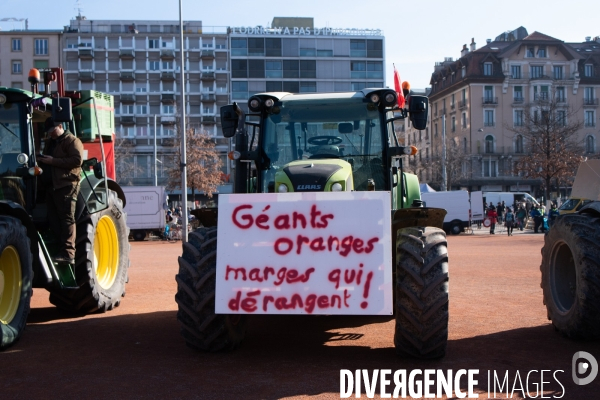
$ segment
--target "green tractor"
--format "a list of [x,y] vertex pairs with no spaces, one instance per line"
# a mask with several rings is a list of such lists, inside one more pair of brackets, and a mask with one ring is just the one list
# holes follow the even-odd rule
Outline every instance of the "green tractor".
[[[383,228],[391,240],[390,286],[394,296],[388,296],[390,314],[394,313],[396,322],[394,342],[397,354],[423,358],[437,358],[445,356],[448,333],[448,259],[446,235],[442,229],[445,210],[422,207],[418,177],[403,170],[403,157],[416,154],[416,148],[407,146],[395,134],[394,121],[409,118],[415,128],[421,130],[426,128],[429,103],[425,96],[409,96],[406,108],[398,108],[398,98],[395,90],[376,88],[345,93],[294,94],[288,93],[264,93],[251,96],[246,114],[236,103],[220,108],[224,136],[235,138],[235,147],[229,156],[235,163],[234,194],[247,194],[244,201],[271,193],[293,196],[298,193],[382,191],[389,196],[390,209],[381,211],[390,215],[391,226]],[[234,244],[226,241],[217,245],[217,227],[220,223],[216,209],[201,209],[193,212],[205,226],[191,233],[179,261],[177,302],[179,307],[178,316],[187,345],[202,351],[230,350],[238,346],[245,334],[247,314],[241,313],[218,313],[214,310],[223,304],[216,277],[222,274],[226,266],[216,258],[218,245],[226,251]],[[354,226],[369,222],[360,215],[352,215],[347,224]]]
[[[54,68],[43,71],[46,91],[38,94],[39,74],[35,69],[30,73],[31,91],[0,87],[0,329],[1,333],[0,350],[10,347],[22,336],[28,315],[33,288],[44,288],[49,290],[51,303],[62,309],[79,314],[106,311],[118,306],[125,291],[129,261],[128,229],[123,209],[125,198],[119,184],[106,176],[105,144],[100,133],[111,134],[114,127],[112,96],[96,92],[64,92],[62,70]],[[51,230],[48,222],[45,187],[40,180],[44,170],[36,161],[43,142],[44,122],[50,115],[81,139],[88,154],[96,153],[100,157],[84,157],[79,193],[76,206],[76,256],[74,265],[53,262],[53,258],[58,250],[57,235]],[[50,94],[51,81],[58,81],[58,90]],[[111,136],[105,136],[104,141],[110,140]]]

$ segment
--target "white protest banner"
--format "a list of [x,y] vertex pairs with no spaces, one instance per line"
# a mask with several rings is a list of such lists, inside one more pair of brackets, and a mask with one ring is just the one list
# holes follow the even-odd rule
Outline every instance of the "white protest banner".
[[219,195],[219,205],[215,308],[216,313],[227,314],[239,313],[258,314],[333,314],[392,315],[391,217],[390,192],[362,192],[323,192],[247,194]]

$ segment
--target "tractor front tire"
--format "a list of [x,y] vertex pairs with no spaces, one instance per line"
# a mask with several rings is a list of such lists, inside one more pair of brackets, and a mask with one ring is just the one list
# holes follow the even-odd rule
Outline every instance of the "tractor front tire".
[[33,273],[30,243],[25,226],[18,219],[7,216],[0,216],[0,331],[1,335],[0,350],[4,350],[18,341],[25,327],[30,308],[30,303],[33,291],[32,286]]
[[217,236],[217,228],[211,228],[200,228],[190,233],[188,242],[183,244],[183,255],[179,259],[179,272],[176,277],[178,287],[175,299],[178,305],[177,318],[181,325],[181,333],[189,347],[205,352],[226,351],[232,350],[238,346],[245,336],[246,324],[246,315],[235,315],[215,314],[216,266]]
[[398,230],[396,243],[397,259],[395,288],[396,294],[395,307],[396,323],[394,340],[397,354],[401,356],[408,356],[427,359],[442,358],[445,354],[447,345],[449,312],[448,307],[448,258],[446,233],[441,229],[430,227],[411,227]]
[[583,214],[569,214],[557,218],[545,237],[545,243],[542,249],[542,261],[541,265],[543,297],[547,310],[548,317],[556,329],[565,336],[575,339],[600,339],[600,217]]
[[108,203],[108,208],[97,213],[83,215],[77,223],[75,276],[78,289],[61,289],[57,287],[50,289],[50,302],[60,308],[72,312],[83,313],[104,312],[119,306],[121,299],[125,294],[125,286],[128,279],[129,257],[130,246],[128,241],[129,229],[126,224],[126,215],[123,209],[122,200],[118,198],[116,192],[109,190]]

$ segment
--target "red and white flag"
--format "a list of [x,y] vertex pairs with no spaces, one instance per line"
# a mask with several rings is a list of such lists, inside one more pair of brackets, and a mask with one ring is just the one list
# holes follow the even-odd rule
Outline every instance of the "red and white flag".
[[399,73],[394,64],[394,81],[395,91],[397,92],[398,102],[398,107],[403,108],[405,104],[405,98],[402,89],[401,81]]

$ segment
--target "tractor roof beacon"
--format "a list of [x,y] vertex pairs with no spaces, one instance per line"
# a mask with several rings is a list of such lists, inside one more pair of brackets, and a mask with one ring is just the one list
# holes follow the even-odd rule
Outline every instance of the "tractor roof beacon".
[[[79,313],[87,313],[110,310],[119,304],[125,290],[129,260],[128,228],[124,211],[125,198],[117,182],[107,176],[107,172],[114,173],[114,159],[106,159],[105,149],[111,148],[114,129],[114,109],[112,96],[94,91],[65,91],[63,72],[59,67],[42,70],[31,69],[29,76],[31,91],[0,87],[0,331],[1,335],[0,350],[7,348],[19,339],[24,330],[34,286],[50,291],[50,302],[63,309]],[[38,166],[37,159],[43,150],[44,122],[50,116],[80,138],[89,157],[83,161],[80,188],[75,210],[76,232],[76,246],[75,263],[71,265],[53,261],[58,249],[57,236],[50,228],[45,194],[47,190],[41,179],[44,166]],[[43,93],[37,91],[41,81],[45,82]],[[58,86],[51,92],[50,86],[54,81]]]
[[[351,197],[367,191],[387,192],[390,197],[389,221],[391,264],[387,266],[393,292],[386,300],[396,316],[395,343],[397,354],[436,359],[445,355],[448,333],[448,265],[446,236],[442,228],[445,210],[422,207],[417,176],[403,171],[403,156],[416,154],[417,148],[403,145],[404,141],[396,136],[393,121],[409,118],[416,129],[426,129],[429,104],[425,96],[409,96],[406,108],[398,108],[397,92],[386,88],[373,88],[355,92],[306,94],[276,93],[263,93],[252,96],[244,109],[236,103],[221,107],[221,120],[224,136],[234,138],[235,148],[229,154],[230,160],[235,160],[234,195],[245,193],[244,201],[250,202],[269,193],[288,199],[296,198],[306,192],[354,192]],[[178,318],[182,326],[181,332],[189,346],[205,351],[229,350],[235,348],[244,338],[247,314],[216,314],[214,310],[222,305],[214,290],[219,291],[218,279],[226,267],[217,262],[217,223],[220,227],[216,210],[201,209],[194,213],[206,227],[191,233],[189,242],[179,260],[178,289],[176,300],[179,306]],[[350,221],[355,226],[361,226],[363,215],[352,215]],[[335,193],[322,194],[336,199]],[[232,246],[221,242],[220,246]]]

